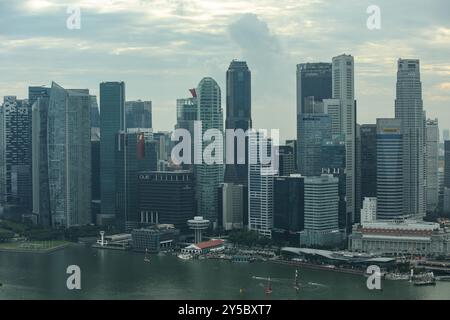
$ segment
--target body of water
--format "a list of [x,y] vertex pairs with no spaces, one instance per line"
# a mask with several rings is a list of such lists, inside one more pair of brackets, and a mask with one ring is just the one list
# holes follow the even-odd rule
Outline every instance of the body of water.
[[[293,287],[295,268],[290,266],[267,263],[235,263],[219,260],[191,260],[183,261],[172,255],[151,255],[151,263],[144,262],[144,255],[140,253],[93,249],[80,246],[73,246],[48,254],[8,253],[0,252],[0,282],[4,284],[0,288],[0,299],[197,299],[285,299],[289,300],[308,299],[450,299],[450,282],[437,282],[436,286],[417,287],[406,281],[382,281],[382,290],[368,290],[366,284],[366,278],[362,276],[337,273],[329,271],[318,271],[299,268],[301,290],[297,294]],[[68,265],[78,265],[81,269],[81,290],[67,290],[66,281],[69,276],[66,272]],[[268,283],[267,277],[271,277],[272,294],[266,295],[264,290]]]

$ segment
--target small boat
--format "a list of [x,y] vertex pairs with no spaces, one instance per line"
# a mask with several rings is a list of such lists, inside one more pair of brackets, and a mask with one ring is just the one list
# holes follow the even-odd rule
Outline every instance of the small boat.
[[269,276],[268,280],[268,284],[266,288],[265,287],[265,292],[267,295],[272,293],[272,291],[271,280]]
[[192,255],[188,254],[186,254],[180,253],[182,254],[178,254],[177,257],[182,260],[189,260],[193,258]]
[[385,275],[385,279],[388,280],[408,280],[410,279],[410,275],[409,274],[395,273],[386,273]]
[[148,255],[148,251],[146,248],[145,253],[144,262],[150,262],[150,257]]
[[413,283],[416,287],[417,286],[436,285],[436,281],[433,272],[427,272],[429,273],[425,273],[417,275],[413,278]]

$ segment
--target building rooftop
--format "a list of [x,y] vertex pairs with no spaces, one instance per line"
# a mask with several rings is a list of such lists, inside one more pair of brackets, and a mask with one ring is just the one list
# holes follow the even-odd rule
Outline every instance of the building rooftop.
[[224,244],[224,240],[218,239],[214,239],[208,241],[197,243],[199,244],[193,244],[188,246],[187,248],[189,248],[201,250],[212,248],[219,246]]

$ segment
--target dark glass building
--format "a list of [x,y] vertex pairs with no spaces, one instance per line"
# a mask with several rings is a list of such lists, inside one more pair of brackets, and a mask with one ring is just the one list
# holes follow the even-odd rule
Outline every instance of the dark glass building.
[[444,142],[444,148],[445,152],[444,159],[445,164],[444,165],[444,187],[449,188],[450,188],[450,140],[448,140]]
[[184,232],[188,232],[187,220],[192,219],[196,214],[195,187],[194,179],[192,173],[188,171],[145,171],[139,172],[138,179],[139,210],[140,222],[145,223],[173,224],[178,229]]
[[273,238],[293,242],[294,245],[299,245],[299,232],[304,229],[304,177],[294,175],[287,177],[275,177],[274,180],[273,203]]
[[291,145],[283,145],[278,147],[279,153],[279,170],[278,175],[281,176],[288,176],[295,173],[295,150],[293,146]]
[[329,115],[325,114],[300,114],[298,126],[299,125],[298,156],[298,170],[300,174],[307,176],[316,176],[320,175],[322,171],[321,164],[321,150],[323,142],[331,140],[331,119]]
[[125,93],[125,82],[105,82],[100,84],[100,133],[101,137],[100,150],[101,211],[100,223],[111,223],[115,219],[118,200],[116,196],[116,173],[117,169],[115,151],[117,133],[121,130],[125,130],[124,115]]
[[[245,61],[232,60],[226,74],[226,129],[241,129],[245,132],[252,127],[251,112],[251,73]],[[247,185],[248,175],[248,150],[248,139],[246,139],[246,164],[237,164],[237,140],[235,137],[234,150],[234,164],[227,164],[225,170],[225,182],[235,183]]]
[[377,139],[376,141],[377,134],[376,130],[377,126],[374,124],[365,124],[361,126],[360,130],[361,138],[361,200],[367,197],[376,197],[377,166]]
[[148,132],[143,132],[139,130],[135,132],[129,132],[133,130],[131,129],[126,133],[119,133],[116,141],[116,162],[117,166],[116,179],[117,200],[116,215],[116,223],[121,230],[126,229],[127,222],[140,222],[140,217],[138,207],[139,206],[138,185],[138,173],[142,171],[156,171],[157,163],[157,155],[156,144],[152,139],[151,133],[147,128]]

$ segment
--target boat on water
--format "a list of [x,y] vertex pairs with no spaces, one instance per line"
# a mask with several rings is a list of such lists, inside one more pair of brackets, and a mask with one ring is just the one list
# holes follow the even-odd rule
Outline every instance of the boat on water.
[[433,272],[427,272],[429,273],[424,273],[413,276],[413,278],[412,280],[414,285],[417,286],[436,285],[436,281]]
[[189,260],[193,258],[192,255],[184,253],[180,253],[182,254],[178,254],[177,257],[182,260]]
[[145,251],[144,262],[150,262],[150,258],[148,254],[148,250],[146,249]]
[[406,281],[410,279],[410,275],[409,274],[395,273],[386,273],[384,277],[386,280],[390,280],[394,281],[399,280],[406,280]]

